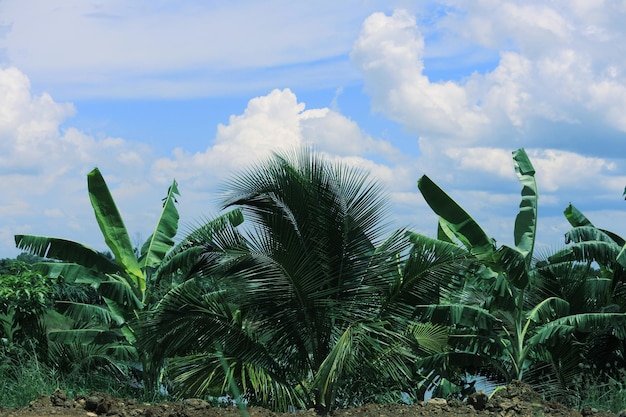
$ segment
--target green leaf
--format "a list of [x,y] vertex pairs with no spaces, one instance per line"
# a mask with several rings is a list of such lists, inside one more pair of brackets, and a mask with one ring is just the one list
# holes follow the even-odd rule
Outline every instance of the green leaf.
[[528,320],[537,323],[545,323],[553,320],[556,318],[565,316],[569,314],[569,304],[567,301],[557,297],[549,297],[539,303],[527,314]]
[[33,265],[41,274],[54,279],[61,278],[66,283],[76,283],[97,284],[107,279],[105,274],[101,273],[94,269],[85,267],[76,263],[56,262],[40,262]]
[[101,283],[98,289],[100,294],[107,299],[113,301],[119,305],[121,310],[112,309],[113,312],[124,316],[127,320],[130,319],[129,314],[140,311],[144,308],[144,305],[138,297],[133,288],[121,279],[116,280],[112,279]]
[[593,225],[589,219],[581,212],[574,206],[570,203],[564,211],[564,215],[572,227],[589,226],[593,227]]
[[196,263],[201,253],[204,252],[214,239],[214,236],[222,231],[227,227],[234,228],[240,225],[244,219],[240,208],[236,208],[220,215],[203,223],[192,231],[164,257],[156,273],[157,276],[173,273],[179,270],[186,272]]
[[624,338],[626,335],[626,313],[581,313],[560,318],[550,322],[540,327],[534,336],[527,341],[531,344],[541,344],[554,337],[563,337],[571,335],[574,331],[588,333],[610,328],[612,328],[618,338]]
[[431,208],[440,218],[441,228],[444,230],[448,230],[453,233],[470,252],[482,258],[491,256],[495,250],[495,246],[493,241],[470,215],[428,177],[425,175],[418,180],[418,187],[426,201]]
[[175,179],[168,190],[168,194],[164,200],[163,208],[156,227],[154,231],[141,248],[141,256],[138,261],[142,269],[157,267],[161,262],[174,243],[173,239],[176,234],[178,229],[179,215],[175,204],[177,195],[180,195],[177,186]]
[[119,326],[123,324],[125,320],[122,317],[115,315],[107,308],[97,305],[64,301],[59,301],[56,304],[60,312],[69,317],[76,323],[83,325],[89,324],[92,327],[96,325],[108,325],[115,324]]
[[48,332],[48,337],[50,341],[58,343],[70,344],[74,343],[85,344],[106,344],[118,341],[121,339],[121,335],[119,331],[106,330],[102,329],[73,329],[69,330],[54,330]]
[[450,328],[446,326],[430,323],[421,323],[417,322],[411,324],[408,331],[409,335],[418,343],[420,350],[427,354],[436,354],[445,352],[448,347],[448,341],[450,330]]
[[64,239],[43,236],[29,235],[15,235],[15,240],[17,248],[38,256],[46,258],[59,260],[79,264],[86,268],[92,268],[99,272],[108,273],[114,273],[119,270],[119,266],[102,254],[93,249],[76,242]]
[[523,186],[521,194],[520,210],[516,218],[514,232],[515,244],[517,248],[527,260],[527,264],[530,265],[535,242],[537,223],[537,207],[538,195],[535,177],[535,171],[533,166],[524,149],[523,148],[513,152],[513,158],[515,166],[515,170],[519,180]]
[[138,288],[142,291],[146,290],[145,277],[139,266],[128,234],[120,214],[111,195],[106,183],[99,170],[96,168],[88,174],[88,187],[90,200],[95,213],[96,219],[103,234],[106,243],[113,253],[117,261],[133,279]]
[[506,245],[502,245],[498,250],[496,254],[497,262],[492,265],[493,268],[499,271],[505,271],[507,280],[513,284],[516,288],[524,288],[528,285],[529,279],[529,272],[527,260],[522,252],[515,248],[510,247]]
[[471,305],[461,304],[438,304],[436,305],[424,305],[416,306],[416,310],[419,314],[420,320],[440,324],[452,326],[477,327],[481,329],[491,329],[501,321],[488,311],[480,307]]

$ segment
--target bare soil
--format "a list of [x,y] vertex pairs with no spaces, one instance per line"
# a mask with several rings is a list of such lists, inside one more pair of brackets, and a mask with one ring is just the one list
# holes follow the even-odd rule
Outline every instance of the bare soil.
[[[425,416],[448,417],[537,417],[541,416],[560,417],[618,417],[615,413],[586,408],[581,411],[569,409],[557,403],[545,401],[527,385],[522,383],[514,383],[496,392],[490,399],[482,392],[475,393],[465,402],[436,399],[412,405],[380,405],[374,404],[333,411],[331,417],[418,417]],[[56,391],[51,396],[43,395],[31,402],[29,407],[18,409],[3,409],[0,404],[0,417],[37,417],[52,416],[63,417],[92,416],[137,417],[242,417],[236,407],[219,408],[210,406],[207,402],[197,399],[189,399],[178,402],[148,404],[129,399],[114,398],[102,393],[95,393],[70,398],[62,391]],[[293,417],[295,413],[300,417],[318,417],[313,410],[290,413],[275,413],[264,408],[251,407],[247,409],[249,417]],[[626,417],[626,412],[622,412],[618,416]]]

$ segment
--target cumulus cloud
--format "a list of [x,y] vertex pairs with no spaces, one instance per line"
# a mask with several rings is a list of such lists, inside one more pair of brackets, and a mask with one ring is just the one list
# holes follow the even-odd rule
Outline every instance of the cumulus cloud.
[[[161,158],[154,163],[153,170],[165,178],[173,176],[185,181],[196,190],[211,188],[240,169],[244,168],[269,156],[272,152],[295,149],[301,146],[312,146],[318,150],[338,157],[354,165],[358,165],[365,169],[377,169],[384,171],[381,165],[365,158],[365,156],[385,156],[392,161],[399,153],[389,142],[373,139],[362,131],[356,123],[335,111],[325,108],[305,110],[305,104],[298,101],[296,96],[290,89],[274,90],[266,95],[251,99],[242,114],[231,116],[228,125],[219,124],[215,137],[206,151],[191,154],[176,148],[171,158]],[[353,159],[356,155],[361,159]]]
[[352,53],[353,62],[363,73],[366,91],[371,95],[373,110],[381,112],[404,125],[412,131],[417,131],[422,134],[455,135],[459,132],[464,132],[469,140],[478,136],[481,128],[487,121],[478,107],[474,106],[466,89],[453,82],[432,82],[423,74],[424,66],[423,62],[424,40],[416,25],[416,19],[406,11],[398,10],[391,17],[378,12],[372,15],[365,21],[360,35],[354,46]]
[[290,150],[308,144],[334,158],[370,171],[385,182],[397,186],[399,177],[390,166],[400,154],[390,143],[372,138],[360,129],[356,123],[334,110],[323,108],[306,109],[290,89],[274,90],[268,94],[251,99],[241,114],[232,115],[227,124],[219,125],[205,152],[190,153],[176,148],[170,157],[156,159],[152,150],[146,145],[104,135],[96,138],[72,127],[60,129],[76,111],[70,103],[57,103],[49,94],[35,95],[25,74],[14,68],[0,70],[0,87],[6,94],[0,95],[0,144],[2,151],[0,162],[0,191],[6,198],[0,206],[0,213],[9,220],[1,232],[0,251],[11,250],[13,233],[31,233],[70,238],[103,249],[101,240],[87,196],[85,175],[97,165],[105,177],[130,231],[139,230],[147,237],[157,218],[160,199],[174,177],[179,183],[184,203],[179,206],[181,216],[189,222],[215,212],[217,208],[210,196],[216,196],[219,184],[239,170],[270,155],[273,151]]
[[91,232],[87,240],[92,244],[100,243],[86,192],[86,173],[96,166],[99,167],[114,189],[119,183],[141,183],[145,179],[146,163],[150,158],[151,150],[146,146],[116,138],[104,137],[98,140],[74,128],[60,129],[61,124],[74,115],[76,110],[71,103],[57,103],[48,93],[32,94],[29,78],[17,68],[0,69],[0,192],[3,196],[0,206],[0,212],[5,220],[0,247],[1,252],[9,251],[13,244],[12,234],[29,233],[69,237],[68,229]]
[[[625,67],[624,54],[617,53],[612,47],[624,48],[615,36],[599,36],[598,33],[621,33],[625,29],[616,25],[612,14],[624,14],[623,10],[612,10],[615,6],[595,7],[592,13],[578,3],[547,5],[541,2],[498,2],[478,1],[471,4],[452,2],[458,8],[442,19],[441,27],[461,37],[470,38],[486,47],[499,48],[500,58],[494,69],[481,73],[477,72],[457,81],[431,81],[425,74],[424,52],[428,47],[414,16],[400,9],[391,15],[376,13],[365,20],[359,37],[353,47],[352,60],[363,74],[366,89],[371,95],[373,109],[401,123],[424,140],[454,146],[528,147],[537,146],[589,153],[591,147],[581,140],[564,140],[562,134],[580,135],[585,131],[597,134],[600,126],[608,136],[626,132],[626,78],[621,69]],[[596,155],[604,152],[597,148]]]
[[[399,9],[391,14],[375,13],[365,20],[351,54],[352,61],[363,75],[366,92],[370,95],[372,109],[399,123],[415,136],[421,154],[416,163],[421,171],[437,181],[483,223],[488,225],[495,237],[511,234],[510,226],[517,211],[519,192],[510,152],[521,147],[526,148],[536,168],[544,215],[554,219],[569,201],[579,201],[588,208],[594,203],[593,211],[614,209],[626,181],[624,170],[626,104],[625,45],[619,39],[625,35],[622,23],[626,9],[617,2],[588,2],[548,3],[537,1],[448,1],[445,15],[437,17],[437,23],[422,27],[414,14]],[[453,43],[494,52],[498,58],[493,65],[453,79],[430,79],[428,65],[435,56],[440,66],[444,56],[453,68],[457,58],[465,58]],[[405,207],[407,219],[418,225],[422,224],[420,216]],[[415,203],[413,193],[398,193],[397,200]],[[554,230],[547,228],[541,231],[552,234],[546,240],[555,240]],[[620,224],[626,224],[622,214]]]

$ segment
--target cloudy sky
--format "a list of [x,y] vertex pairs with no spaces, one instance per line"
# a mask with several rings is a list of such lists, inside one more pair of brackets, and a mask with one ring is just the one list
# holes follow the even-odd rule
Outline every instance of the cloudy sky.
[[64,237],[105,250],[87,195],[86,174],[96,165],[104,174],[134,242],[148,237],[160,213],[160,202],[173,178],[179,182],[182,232],[219,211],[221,185],[241,169],[275,151],[308,144],[336,159],[365,168],[387,186],[395,224],[434,236],[436,220],[417,190],[416,179],[426,173],[466,208],[499,243],[512,243],[513,221],[518,210],[520,186],[514,172],[510,152],[524,146],[536,168],[540,194],[539,244],[547,248],[561,247],[568,226],[561,212],[571,201],[597,225],[626,235],[626,204],[622,197],[626,179],[626,0],[513,1],[506,0],[446,1],[356,0],[300,2],[276,0],[196,1],[2,0],[0,8],[0,258],[17,256],[12,235],[22,233]]

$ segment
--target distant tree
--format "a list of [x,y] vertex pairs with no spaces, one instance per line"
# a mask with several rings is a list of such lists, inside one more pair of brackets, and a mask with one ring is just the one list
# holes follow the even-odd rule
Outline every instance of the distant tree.
[[18,260],[31,265],[39,262],[43,260],[43,258],[39,256],[26,252],[22,252],[15,258]]

